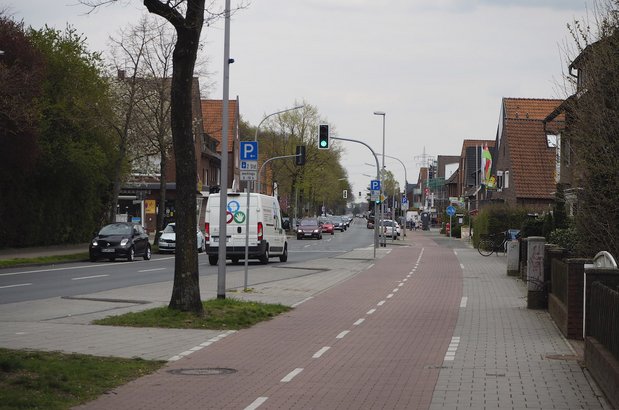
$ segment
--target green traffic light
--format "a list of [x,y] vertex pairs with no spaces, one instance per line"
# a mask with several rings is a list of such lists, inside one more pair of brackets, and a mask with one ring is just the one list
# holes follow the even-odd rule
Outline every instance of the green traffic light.
[[320,142],[320,146],[323,148],[327,147],[327,142],[323,140],[321,141]]

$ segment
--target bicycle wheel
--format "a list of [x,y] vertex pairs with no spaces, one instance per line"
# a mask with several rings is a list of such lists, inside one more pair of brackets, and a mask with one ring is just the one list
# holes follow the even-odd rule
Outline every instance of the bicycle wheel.
[[488,239],[481,239],[478,245],[478,252],[483,256],[490,256],[494,251],[494,244],[492,240]]

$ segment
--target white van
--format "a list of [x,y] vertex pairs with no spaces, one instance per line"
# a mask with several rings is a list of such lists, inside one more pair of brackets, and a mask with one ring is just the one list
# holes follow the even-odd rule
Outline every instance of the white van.
[[[245,258],[246,229],[247,223],[246,218],[249,214],[249,236],[248,253],[249,259],[259,259],[261,263],[267,264],[271,257],[279,257],[280,262],[286,262],[288,257],[287,240],[285,231],[282,227],[281,213],[278,200],[274,197],[256,193],[250,193],[250,200],[249,213],[247,211],[247,193],[235,192],[228,192],[226,208],[227,219],[226,232],[226,258],[236,263]],[[207,253],[210,265],[217,265],[218,259],[220,236],[219,228],[220,206],[220,193],[214,193],[209,195],[206,207],[205,218],[205,234],[207,246]]]

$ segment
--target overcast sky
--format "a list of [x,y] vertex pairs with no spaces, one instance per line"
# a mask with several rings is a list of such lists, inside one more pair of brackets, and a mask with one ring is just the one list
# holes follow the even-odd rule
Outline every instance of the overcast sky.
[[[373,115],[374,110],[386,112],[385,154],[399,159],[406,165],[408,182],[417,182],[424,149],[429,156],[460,155],[463,139],[495,139],[501,100],[505,97],[538,98],[565,98],[559,79],[566,66],[563,45],[570,40],[566,25],[576,19],[584,19],[594,0],[253,0],[249,7],[235,14],[231,23],[231,57],[235,59],[230,71],[230,97],[239,96],[241,116],[255,126],[266,115],[304,101],[315,106],[340,137],[361,140],[378,152],[382,152],[382,117]],[[73,0],[4,0],[13,16],[36,28],[46,25],[62,29],[68,23],[85,35],[90,50],[106,51],[109,36],[138,19],[145,10],[140,0],[111,5],[88,15],[88,9]],[[209,61],[210,82],[214,84],[207,97],[222,99],[223,45],[223,21],[203,29],[204,51]],[[361,145],[343,142],[345,153],[343,158],[355,195],[364,190],[376,169],[365,164],[375,162],[368,149]],[[387,158],[386,164],[403,186],[404,170],[400,162]]]

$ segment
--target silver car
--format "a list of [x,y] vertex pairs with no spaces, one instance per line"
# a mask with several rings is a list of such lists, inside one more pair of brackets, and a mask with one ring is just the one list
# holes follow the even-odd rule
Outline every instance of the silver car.
[[[164,229],[161,233],[158,244],[159,248],[159,253],[171,252],[175,251],[176,240],[175,229],[175,223],[169,223]],[[204,234],[202,233],[200,229],[197,229],[197,246],[198,252],[204,252],[206,249],[206,242]]]

